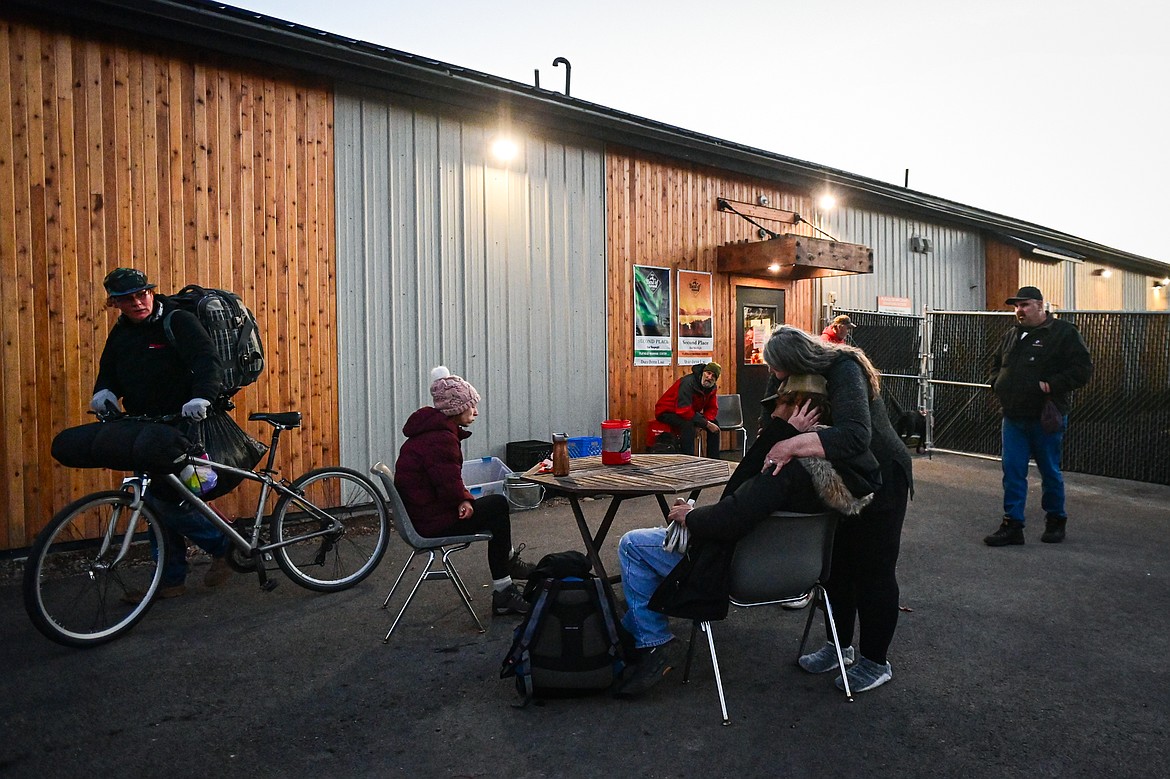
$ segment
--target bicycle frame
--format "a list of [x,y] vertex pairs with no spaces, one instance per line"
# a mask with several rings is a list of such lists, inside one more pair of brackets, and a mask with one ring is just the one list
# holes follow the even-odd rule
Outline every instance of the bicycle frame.
[[[251,540],[245,538],[213,508],[199,496],[191,492],[175,474],[165,474],[153,477],[169,485],[183,495],[188,502],[226,535],[237,548],[252,555],[260,554],[309,539],[333,533],[344,528],[339,520],[311,503],[300,494],[274,478],[271,466],[273,458],[270,450],[269,465],[259,471],[246,470],[200,457],[188,455],[184,461],[184,465],[210,466],[218,473],[229,473],[260,484],[261,488],[253,521]],[[272,493],[295,500],[299,506],[316,518],[330,523],[329,527],[274,543],[259,544],[259,535],[267,500]]]

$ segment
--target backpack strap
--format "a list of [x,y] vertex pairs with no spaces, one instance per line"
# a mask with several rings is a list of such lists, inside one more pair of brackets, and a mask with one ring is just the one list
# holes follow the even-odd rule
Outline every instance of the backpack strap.
[[509,654],[508,661],[517,677],[518,689],[522,686],[524,697],[522,702],[512,704],[514,708],[524,708],[531,702],[534,692],[531,670],[530,646],[536,631],[549,604],[560,588],[560,581],[555,579],[544,579],[541,584],[541,591],[523,625],[523,629],[517,637],[512,650]]
[[605,626],[610,639],[611,653],[621,654],[621,643],[616,628],[616,624],[612,607],[601,579],[594,577],[593,582],[598,605],[602,613]]

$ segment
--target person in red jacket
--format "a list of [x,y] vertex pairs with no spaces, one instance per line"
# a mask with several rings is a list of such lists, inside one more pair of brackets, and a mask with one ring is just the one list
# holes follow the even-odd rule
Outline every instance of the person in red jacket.
[[512,579],[527,579],[534,566],[523,561],[512,545],[509,506],[505,496],[496,494],[473,499],[462,480],[463,455],[460,442],[472,434],[466,429],[478,416],[479,394],[471,384],[441,365],[432,370],[430,390],[434,405],[421,408],[410,416],[402,430],[407,439],[401,448],[395,469],[395,485],[418,532],[427,537],[490,531],[493,537],[488,543],[488,563],[493,582],[492,611],[494,615],[527,614],[530,608]]
[[848,343],[852,330],[856,328],[856,325],[852,323],[850,317],[846,315],[839,315],[833,319],[831,323],[822,330],[821,337],[824,340],[833,343]]
[[655,406],[655,419],[670,426],[681,438],[683,453],[695,454],[695,437],[699,428],[705,429],[707,434],[707,457],[717,458],[720,446],[720,432],[716,420],[718,412],[717,393],[717,383],[721,373],[721,366],[716,362],[694,365],[690,373],[683,376],[664,393]]

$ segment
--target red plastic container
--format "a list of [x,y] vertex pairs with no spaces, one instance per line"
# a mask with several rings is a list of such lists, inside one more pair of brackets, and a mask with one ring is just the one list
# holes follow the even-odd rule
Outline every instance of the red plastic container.
[[627,420],[606,420],[601,423],[602,443],[602,463],[608,465],[628,464],[631,460],[631,422]]

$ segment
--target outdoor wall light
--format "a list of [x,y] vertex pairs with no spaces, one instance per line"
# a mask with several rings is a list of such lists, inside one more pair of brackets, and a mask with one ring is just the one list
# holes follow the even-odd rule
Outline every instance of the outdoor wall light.
[[827,193],[822,194],[818,200],[819,207],[823,210],[832,210],[837,204],[836,198],[832,194],[825,192]]
[[780,265],[777,263],[773,263],[768,266],[768,270],[773,273],[777,273],[780,269]]
[[1170,286],[1170,277],[1169,277],[1158,280],[1154,280],[1152,285],[1154,289],[1161,289],[1165,287]]
[[1108,268],[1099,268],[1092,271],[1092,275],[1104,278],[1110,278],[1112,275],[1112,270]]
[[518,145],[509,137],[501,136],[494,139],[491,144],[491,150],[492,154],[498,161],[505,162],[509,162],[517,156],[518,152]]

